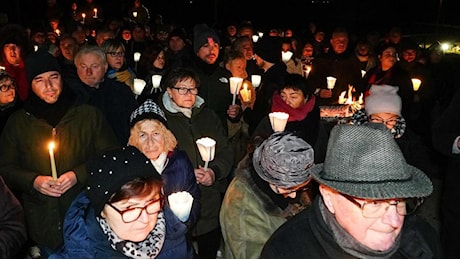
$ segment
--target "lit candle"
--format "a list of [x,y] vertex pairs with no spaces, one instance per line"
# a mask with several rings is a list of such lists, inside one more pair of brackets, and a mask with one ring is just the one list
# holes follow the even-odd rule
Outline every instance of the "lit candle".
[[312,65],[311,65],[307,64],[309,65],[304,65],[304,71],[303,69],[304,75],[305,76],[303,77],[308,78],[310,72],[312,68]]
[[273,131],[277,132],[281,132],[284,131],[286,125],[289,117],[289,114],[282,112],[271,112],[273,113],[269,113],[269,117],[270,121]]
[[331,90],[334,88],[336,82],[336,78],[331,76],[327,77],[327,88]]
[[93,9],[94,13],[93,19],[94,18],[98,18],[97,13],[98,9],[97,11],[97,8],[95,8]]
[[134,55],[134,61],[137,62],[140,60],[141,54],[140,52],[135,52]]
[[243,83],[243,87],[240,91],[241,96],[243,100],[243,102],[250,102],[251,100],[251,92],[248,88],[248,87],[247,83]]
[[48,148],[49,148],[49,152],[51,167],[52,176],[53,180],[57,180],[57,173],[55,161],[54,154],[54,149],[55,145],[54,142],[50,142]]
[[215,149],[216,141],[213,139],[208,137],[204,137],[197,140],[196,143],[202,159],[205,163],[204,169],[206,170],[208,166],[209,161],[213,161],[215,154]]
[[59,29],[56,29],[55,32],[59,37],[61,33]]
[[346,91],[345,91],[341,92],[341,93],[338,99],[338,103],[340,104],[344,104],[346,101],[345,94],[346,96]]
[[158,88],[160,85],[162,77],[162,75],[152,75],[151,80],[152,78],[152,84],[153,88]]
[[34,45],[34,52],[37,52],[39,47],[38,45]]
[[230,91],[233,96],[232,105],[235,105],[236,99],[236,97],[239,91],[239,89],[242,83],[243,79],[238,77],[230,77]]
[[253,34],[252,39],[254,43],[258,41],[259,37],[258,35],[254,35]]
[[418,91],[421,84],[421,80],[416,78],[412,78],[411,80],[413,85],[413,89],[414,91]]
[[289,61],[293,55],[293,52],[289,51],[286,52],[282,51],[282,61],[285,62]]
[[145,81],[141,79],[135,78],[134,81],[134,87],[133,91],[136,96],[140,95],[142,92],[146,84],[146,82]]
[[85,13],[82,13],[82,23],[84,24],[85,23],[85,19],[86,15]]
[[261,79],[261,75],[251,75],[251,82],[254,88],[256,88],[260,85]]
[[168,198],[169,204],[171,209],[176,216],[183,222],[187,221],[189,217],[193,202],[193,197],[189,192],[185,191],[180,191],[182,192],[176,192],[169,195]]
[[366,73],[366,71],[365,70],[361,70],[361,74],[363,78],[364,78],[364,77]]
[[134,18],[136,18],[138,13],[136,12],[138,11],[135,11],[132,13]]

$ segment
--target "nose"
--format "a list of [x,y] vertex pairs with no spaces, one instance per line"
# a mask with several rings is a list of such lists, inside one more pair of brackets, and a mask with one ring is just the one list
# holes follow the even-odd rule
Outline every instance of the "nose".
[[289,197],[293,199],[296,198],[297,192],[290,192],[292,193],[284,194],[285,199],[286,198]]
[[87,69],[86,67],[86,74],[88,75],[92,75],[92,70],[89,66]]
[[402,226],[403,225],[404,217],[397,213],[396,205],[389,205],[389,207],[386,212],[384,216],[382,217],[384,223],[389,225],[393,227],[394,228],[398,228]]
[[143,209],[141,212],[141,213],[138,219],[139,222],[146,223],[149,221],[149,216],[146,211],[146,209]]

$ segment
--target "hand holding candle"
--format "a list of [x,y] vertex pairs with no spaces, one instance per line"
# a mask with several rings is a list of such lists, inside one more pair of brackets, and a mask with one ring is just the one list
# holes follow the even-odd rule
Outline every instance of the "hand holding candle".
[[206,170],[208,166],[209,161],[213,161],[215,154],[215,149],[216,141],[213,139],[208,137],[199,138],[196,142],[198,148],[202,159],[205,163],[204,169]]
[[240,87],[242,83],[243,79],[238,77],[230,77],[230,91],[233,95],[232,105],[235,105],[236,99],[236,97],[238,93]]
[[49,148],[49,152],[51,167],[51,171],[53,180],[57,180],[57,173],[54,154],[54,149],[55,145],[54,142],[50,142],[48,148]]
[[189,219],[189,217],[194,198],[193,197],[189,192],[185,191],[183,191],[179,192],[173,193],[168,196],[168,200],[170,207],[174,214],[178,217],[180,221],[185,222]]

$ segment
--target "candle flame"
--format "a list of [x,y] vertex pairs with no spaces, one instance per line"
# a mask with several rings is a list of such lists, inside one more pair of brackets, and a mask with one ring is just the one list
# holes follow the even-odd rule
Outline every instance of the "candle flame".
[[55,146],[55,143],[52,141],[51,141],[48,146],[49,150],[54,150]]

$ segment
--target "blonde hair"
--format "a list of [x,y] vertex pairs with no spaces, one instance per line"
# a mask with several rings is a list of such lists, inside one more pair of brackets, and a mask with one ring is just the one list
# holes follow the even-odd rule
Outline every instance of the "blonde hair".
[[172,132],[162,123],[158,120],[154,119],[144,119],[135,123],[135,124],[130,130],[130,136],[128,142],[128,144],[133,146],[139,149],[138,138],[138,134],[141,130],[141,126],[143,122],[150,121],[155,121],[157,124],[159,128],[160,133],[163,135],[165,143],[165,151],[172,151],[176,148],[177,144],[177,140]]

